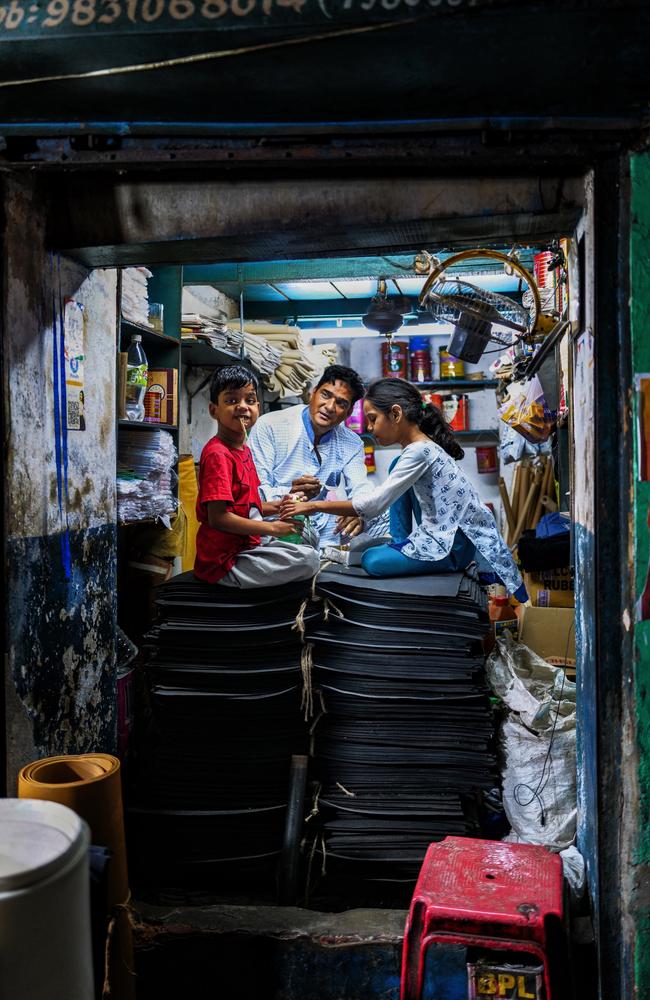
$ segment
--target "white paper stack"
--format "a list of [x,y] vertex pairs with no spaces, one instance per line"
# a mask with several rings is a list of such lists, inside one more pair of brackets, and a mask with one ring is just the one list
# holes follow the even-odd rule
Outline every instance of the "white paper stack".
[[149,326],[149,302],[147,280],[152,277],[152,272],[145,267],[127,267],[122,270],[122,288],[121,309],[123,318],[130,322],[140,325]]
[[[334,345],[321,345],[316,350],[307,344],[299,328],[260,321],[248,321],[244,323],[245,335],[267,342],[263,347],[261,343],[258,353],[263,353],[270,347],[281,355],[274,371],[262,371],[265,386],[271,391],[277,392],[280,398],[304,396],[311,385],[317,380],[326,364],[333,363],[329,359],[334,356],[336,349]],[[232,327],[234,321],[230,321],[228,325]],[[256,364],[251,352],[251,360]]]
[[177,459],[177,453],[172,436],[169,432],[160,430],[139,430],[120,429],[117,459],[117,509],[118,523],[167,517],[176,510],[178,503],[173,493],[175,474],[173,467]]

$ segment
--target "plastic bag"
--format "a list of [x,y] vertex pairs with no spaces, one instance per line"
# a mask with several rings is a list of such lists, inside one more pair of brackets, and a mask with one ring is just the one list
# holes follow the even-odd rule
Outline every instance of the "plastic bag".
[[547,441],[553,429],[555,422],[555,415],[548,409],[539,377],[535,376],[526,383],[513,383],[509,388],[507,395],[499,407],[499,414],[502,420],[530,442],[536,444]]
[[511,464],[526,458],[534,458],[542,454],[551,454],[550,444],[543,442],[539,444],[533,444],[527,441],[513,428],[506,424],[501,430],[500,443],[500,458],[503,465]]
[[551,665],[525,646],[504,633],[487,662],[486,669],[491,687],[511,711],[499,730],[503,762],[502,775],[504,808],[512,829],[506,840],[541,845],[560,851],[572,845],[575,837],[577,816],[576,787],[576,686],[568,681],[562,669]]

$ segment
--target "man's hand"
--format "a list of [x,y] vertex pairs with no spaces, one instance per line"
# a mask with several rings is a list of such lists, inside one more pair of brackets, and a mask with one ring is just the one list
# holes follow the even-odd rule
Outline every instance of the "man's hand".
[[294,480],[291,486],[291,493],[299,495],[307,500],[312,499],[320,493],[322,488],[320,481],[315,476],[305,475]]
[[358,516],[346,516],[337,518],[335,529],[337,533],[353,538],[360,534],[363,528],[363,521]]

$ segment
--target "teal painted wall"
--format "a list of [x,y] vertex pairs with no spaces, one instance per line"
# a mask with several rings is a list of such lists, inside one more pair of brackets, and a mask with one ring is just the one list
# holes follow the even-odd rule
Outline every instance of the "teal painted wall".
[[[632,858],[634,871],[635,979],[638,997],[650,997],[650,906],[642,889],[645,866],[650,865],[650,620],[635,624],[634,696],[636,731],[638,809],[631,812],[635,826]],[[650,153],[632,156],[631,163],[630,285],[631,291],[630,308],[633,374],[650,373]],[[650,507],[650,482],[638,482],[639,456],[639,442],[635,434],[633,507],[634,513],[634,553],[635,591],[637,599],[642,594],[648,572],[650,553],[650,533],[648,522]],[[637,404],[635,399],[635,420]]]

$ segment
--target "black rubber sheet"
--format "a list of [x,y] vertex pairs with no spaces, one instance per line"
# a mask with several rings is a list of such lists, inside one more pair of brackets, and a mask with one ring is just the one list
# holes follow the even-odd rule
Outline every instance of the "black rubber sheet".
[[489,627],[486,597],[476,578],[459,573],[380,580],[369,578],[361,571],[346,573],[337,567],[318,576],[317,592],[331,605],[328,620],[315,620],[307,625],[307,640],[313,644],[313,679],[321,712],[310,734],[315,775],[320,783],[318,811],[310,842],[333,885],[340,887],[380,881],[414,881],[429,843],[449,835],[473,835],[478,832],[476,798],[497,783],[494,720],[484,675],[483,639]]

